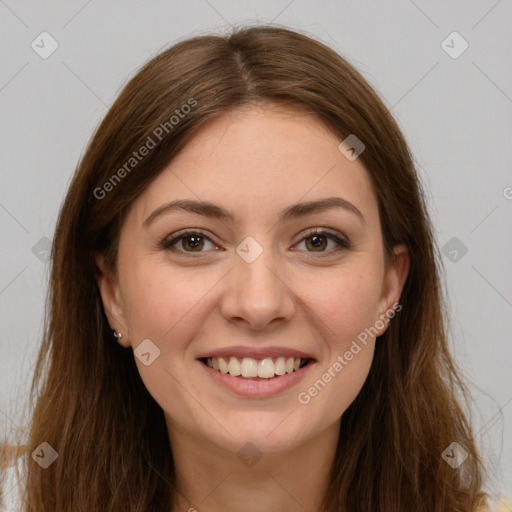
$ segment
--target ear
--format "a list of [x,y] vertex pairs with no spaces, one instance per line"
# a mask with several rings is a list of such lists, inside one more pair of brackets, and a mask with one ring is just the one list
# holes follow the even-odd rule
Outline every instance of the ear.
[[392,258],[387,267],[384,279],[381,298],[379,304],[379,319],[384,319],[385,327],[379,330],[378,336],[383,335],[389,324],[389,319],[393,314],[395,310],[400,310],[399,301],[403,288],[409,272],[410,264],[410,256],[407,248],[404,244],[400,244],[394,247],[394,253]]
[[124,347],[129,347],[127,323],[125,319],[124,312],[117,276],[107,268],[103,254],[94,252],[91,256],[95,264],[95,277],[102,300],[104,310],[111,329],[117,332],[121,332],[124,337],[117,341]]

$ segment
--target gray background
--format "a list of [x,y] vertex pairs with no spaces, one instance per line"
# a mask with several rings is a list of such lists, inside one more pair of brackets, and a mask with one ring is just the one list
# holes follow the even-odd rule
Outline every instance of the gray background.
[[[512,292],[511,252],[512,197],[511,149],[512,107],[512,9],[511,0],[453,1],[266,1],[190,0],[186,2],[154,1],[28,1],[0,0],[2,71],[0,81],[1,130],[0,139],[1,171],[0,210],[2,261],[0,269],[1,338],[0,343],[0,427],[7,431],[21,427],[25,418],[23,408],[40,337],[48,267],[44,260],[48,239],[52,238],[57,213],[72,173],[94,129],[121,88],[140,65],[163,48],[188,36],[229,29],[230,25],[271,21],[309,32],[348,58],[380,93],[406,135],[426,187],[439,246],[443,251],[452,320],[452,346],[459,364],[468,377],[475,400],[474,420],[478,439],[491,474],[488,484],[490,493],[512,497]],[[45,60],[30,45],[44,30],[50,33],[60,46]],[[457,58],[452,58],[440,44],[456,30],[470,46]],[[453,36],[446,41],[453,53],[463,47]]]

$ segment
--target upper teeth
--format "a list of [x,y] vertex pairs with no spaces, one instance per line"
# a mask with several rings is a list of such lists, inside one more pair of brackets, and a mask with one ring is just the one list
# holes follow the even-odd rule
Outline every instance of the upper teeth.
[[228,373],[232,376],[271,378],[277,375],[283,375],[287,373],[291,373],[299,369],[303,360],[299,358],[288,357],[266,358],[259,360],[251,358],[243,358],[240,360],[235,357],[209,357],[207,360],[207,365],[215,370],[219,371],[224,374]]

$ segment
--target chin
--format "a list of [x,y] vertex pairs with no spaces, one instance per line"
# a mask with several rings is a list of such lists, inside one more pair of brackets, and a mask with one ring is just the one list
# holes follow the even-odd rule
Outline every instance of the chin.
[[[237,423],[236,430],[232,429],[228,430],[232,437],[224,432],[222,436],[211,439],[211,434],[207,437],[220,448],[232,452],[238,455],[243,454],[244,451],[254,451],[262,455],[270,456],[284,454],[296,448],[307,441],[304,430],[298,426],[294,425],[286,419],[286,414],[264,421],[259,421],[256,425],[254,415],[250,415],[244,419],[241,418]],[[257,413],[254,414],[261,416]]]

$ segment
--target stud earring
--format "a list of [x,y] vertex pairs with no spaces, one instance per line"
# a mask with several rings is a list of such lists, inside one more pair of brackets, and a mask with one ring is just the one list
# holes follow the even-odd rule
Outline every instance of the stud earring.
[[113,335],[119,342],[122,338],[122,334],[121,332],[117,333],[116,331],[113,331]]

